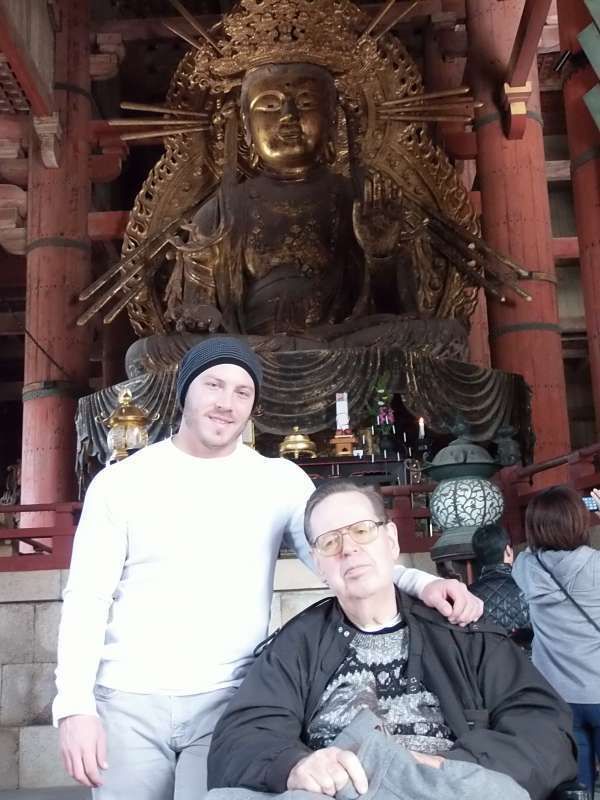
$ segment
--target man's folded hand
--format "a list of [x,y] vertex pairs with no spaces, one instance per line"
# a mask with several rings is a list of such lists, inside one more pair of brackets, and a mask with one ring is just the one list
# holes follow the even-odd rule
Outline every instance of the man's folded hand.
[[358,793],[363,795],[368,789],[368,780],[365,772],[358,758],[354,753],[335,747],[328,747],[316,751],[300,760],[293,768],[288,777],[287,790],[305,790],[332,796],[345,787],[350,780]]

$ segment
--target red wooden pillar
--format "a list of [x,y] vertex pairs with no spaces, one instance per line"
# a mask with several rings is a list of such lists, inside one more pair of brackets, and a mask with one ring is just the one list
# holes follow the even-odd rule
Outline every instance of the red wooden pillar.
[[[523,285],[533,296],[533,302],[516,299],[509,304],[501,304],[493,299],[488,302],[492,366],[506,371],[522,374],[532,390],[532,411],[536,442],[535,457],[537,461],[569,452],[570,446],[565,384],[558,316],[550,218],[536,64],[530,74],[533,90],[528,106],[526,129],[523,139],[509,141],[504,134],[498,99],[525,0],[467,0],[470,55],[469,81],[477,97],[484,105],[479,110],[476,124],[478,145],[477,168],[481,194],[483,232],[489,244],[538,274],[537,279]],[[556,475],[548,475],[548,481],[556,479]]]
[[[596,423],[596,429],[600,432],[600,133],[583,100],[583,96],[599,81],[590,64],[572,69],[568,64],[565,70],[564,97],[569,147],[570,151],[572,184],[579,246],[581,279],[583,292]],[[576,52],[580,49],[576,35],[592,21],[582,0],[558,0],[558,10],[561,44],[561,49]]]
[[32,135],[29,160],[26,325],[33,338],[26,336],[24,387],[23,392],[22,503],[41,503],[76,499],[74,470],[75,452],[75,417],[77,397],[87,389],[90,341],[89,329],[77,327],[74,322],[80,310],[77,298],[81,290],[91,282],[90,245],[87,234],[90,189],[88,173],[89,148],[88,125],[90,117],[89,0],[59,0],[60,28],[56,36],[55,97],[61,120],[62,137],[59,169],[47,169],[42,163],[38,138]]

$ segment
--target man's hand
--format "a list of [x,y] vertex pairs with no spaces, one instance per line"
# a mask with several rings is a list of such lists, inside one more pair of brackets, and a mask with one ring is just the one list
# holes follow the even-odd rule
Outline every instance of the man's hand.
[[[591,491],[591,495],[597,503],[598,507],[600,507],[600,489],[594,487]],[[600,518],[600,512],[597,511],[593,513],[595,513],[596,517]]]
[[435,609],[452,623],[464,626],[479,619],[483,612],[483,602],[468,591],[465,585],[455,579],[438,579],[428,584],[421,593],[420,598],[424,604]]
[[368,792],[368,780],[360,761],[354,753],[335,747],[328,747],[316,751],[300,760],[293,768],[288,776],[287,785],[288,790],[298,789],[333,796],[351,781],[359,795]]
[[61,754],[65,768],[68,774],[83,785],[92,788],[96,788],[102,785],[100,771],[108,768],[106,757],[106,735],[99,718],[89,715],[73,715],[60,720],[59,725],[59,738]]
[[428,766],[439,769],[442,765],[445,760],[443,757],[439,756],[431,755],[414,751],[409,751],[413,758],[419,763]]

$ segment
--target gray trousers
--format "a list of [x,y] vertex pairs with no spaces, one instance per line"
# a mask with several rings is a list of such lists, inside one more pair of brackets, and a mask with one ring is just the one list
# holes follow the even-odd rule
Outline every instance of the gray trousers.
[[102,772],[103,786],[92,791],[93,800],[200,800],[206,792],[206,762],[212,733],[218,720],[235,690],[226,689],[204,694],[181,696],[148,695],[129,693],[96,685],[95,692],[98,712],[106,730],[108,753],[108,769]]
[[[366,710],[359,713],[353,721],[334,741],[334,746],[356,753],[369,779],[369,788],[366,794],[359,796],[350,782],[336,796],[336,800],[394,800],[529,800],[529,794],[510,777],[471,763],[450,760],[446,760],[439,769],[420,764],[405,750],[375,727],[381,723],[370,711]],[[332,800],[321,794],[297,790],[287,791],[279,795],[262,793],[240,788],[236,789],[214,789],[208,795],[207,800],[299,800]]]

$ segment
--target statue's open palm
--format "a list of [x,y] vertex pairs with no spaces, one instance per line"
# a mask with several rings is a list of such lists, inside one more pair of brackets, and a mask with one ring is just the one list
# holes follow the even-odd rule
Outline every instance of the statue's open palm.
[[353,208],[353,223],[355,235],[366,255],[378,258],[386,257],[392,254],[401,237],[403,212],[402,207],[402,193],[395,183],[377,173],[372,173],[364,180],[363,195],[362,200],[355,200]]

